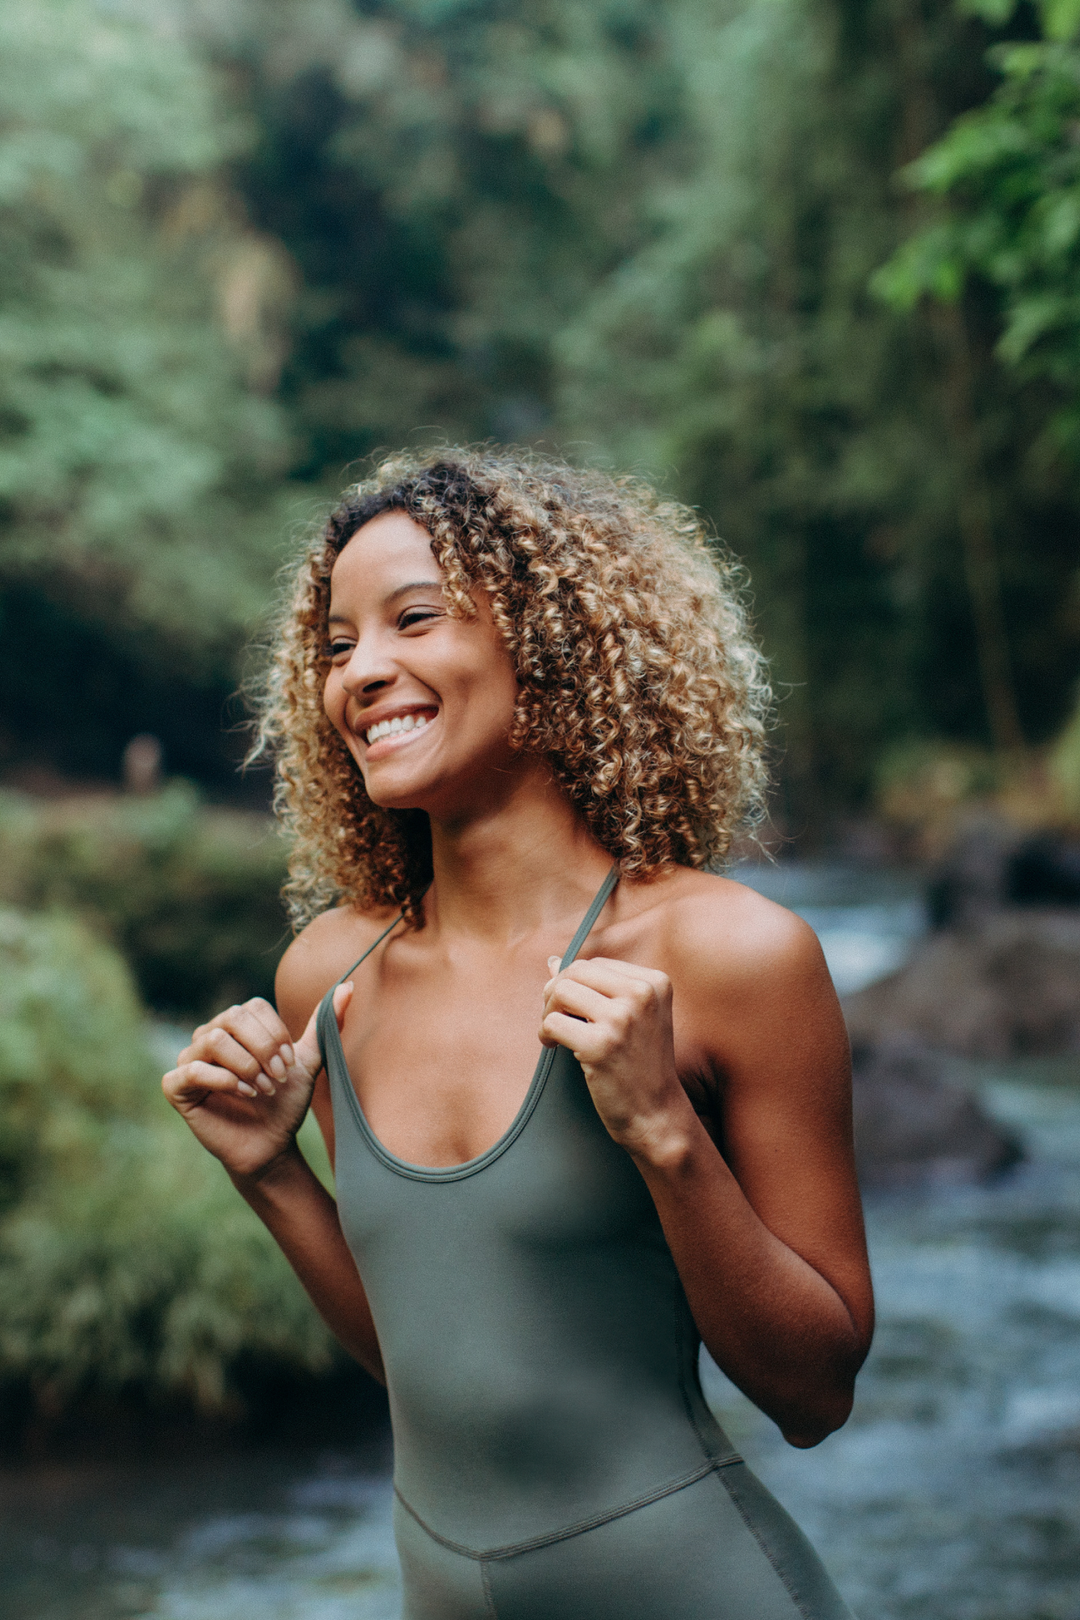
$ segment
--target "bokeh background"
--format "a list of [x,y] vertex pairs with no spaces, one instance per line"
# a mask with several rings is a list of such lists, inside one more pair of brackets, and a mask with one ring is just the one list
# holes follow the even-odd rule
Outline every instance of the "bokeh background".
[[742,562],[779,697],[769,861],[748,847],[737,874],[808,916],[821,934],[856,1044],[856,1117],[883,1323],[850,1426],[812,1454],[792,1454],[709,1366],[709,1396],[762,1474],[816,1539],[861,1620],[1079,1620],[1080,1590],[1080,7],[1078,0],[96,0],[6,0],[0,12],[0,1454],[0,1607],[15,1620],[387,1620],[397,1612],[381,1397],[333,1346],[262,1229],[160,1101],[156,1082],[197,1018],[269,986],[287,937],[266,771],[238,769],[246,746],[244,689],[283,565],[327,503],[379,448],[454,440],[523,443],[651,478],[696,507]]

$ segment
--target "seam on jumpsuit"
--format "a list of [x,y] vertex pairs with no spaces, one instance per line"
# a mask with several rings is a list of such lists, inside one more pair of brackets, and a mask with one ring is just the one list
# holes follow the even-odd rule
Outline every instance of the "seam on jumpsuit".
[[687,1332],[687,1314],[681,1307],[685,1303],[676,1296],[674,1300],[675,1332],[679,1390],[688,1422],[705,1456],[718,1466],[726,1466],[731,1462],[744,1460],[733,1452],[717,1454],[712,1441],[703,1431],[688,1381],[696,1379],[695,1358],[701,1347],[700,1335],[693,1342]]
[[485,1603],[485,1608],[490,1620],[498,1620],[498,1617],[491,1585],[489,1566],[487,1559],[480,1559],[480,1570],[482,1587]]
[[725,1479],[721,1478],[720,1482],[746,1526],[761,1549],[769,1564],[774,1570],[803,1620],[814,1620],[812,1613],[805,1605],[789,1577],[754,1522],[744,1508],[737,1495]]
[[558,1531],[510,1544],[482,1550],[472,1548],[444,1537],[427,1524],[395,1486],[395,1494],[401,1505],[432,1539],[449,1550],[476,1561],[492,1561],[504,1559],[551,1545],[589,1531],[680,1491],[720,1469],[742,1461],[737,1453],[711,1460],[692,1472],[606,1512],[576,1522]]

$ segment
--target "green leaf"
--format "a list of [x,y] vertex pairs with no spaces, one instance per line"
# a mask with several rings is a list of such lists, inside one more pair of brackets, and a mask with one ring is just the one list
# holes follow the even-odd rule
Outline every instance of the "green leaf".
[[978,17],[992,27],[1001,27],[1011,19],[1017,8],[1017,0],[959,0],[958,9],[963,15]]
[[951,303],[961,295],[966,279],[967,269],[963,257],[957,250],[957,234],[952,222],[943,222],[926,228],[904,242],[889,261],[873,273],[870,279],[871,290],[881,300],[899,310],[910,310],[922,297],[929,295]]
[[1064,42],[1073,40],[1080,31],[1080,0],[1038,0],[1038,8],[1044,31],[1048,39]]

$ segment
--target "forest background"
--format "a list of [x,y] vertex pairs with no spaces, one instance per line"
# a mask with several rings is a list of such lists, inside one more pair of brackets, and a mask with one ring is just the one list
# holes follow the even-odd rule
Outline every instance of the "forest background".
[[[19,1414],[56,1412],[87,1388],[164,1390],[218,1409],[234,1398],[241,1365],[330,1366],[331,1351],[272,1250],[150,1103],[139,997],[164,1014],[196,1014],[267,983],[283,929],[273,896],[282,853],[259,819],[266,777],[241,778],[244,663],[297,535],[378,447],[442,439],[522,442],[652,478],[696,507],[745,565],[779,700],[777,827],[820,843],[853,818],[919,823],[929,806],[997,792],[1059,819],[1080,816],[1080,548],[1080,52],[1076,0],[582,0],[9,0],[0,18],[0,770],[1,893],[0,1102],[6,1138],[0,1169],[0,1370]],[[170,787],[145,799],[113,799],[126,743],[141,732],[161,739]],[[117,1030],[134,1056],[116,1067]]]

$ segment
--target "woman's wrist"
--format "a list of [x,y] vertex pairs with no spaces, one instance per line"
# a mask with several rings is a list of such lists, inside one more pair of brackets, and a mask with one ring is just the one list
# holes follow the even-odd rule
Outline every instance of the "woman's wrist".
[[234,1185],[249,1202],[260,1199],[276,1201],[284,1194],[310,1179],[315,1179],[295,1139],[291,1138],[281,1151],[264,1165],[250,1171],[242,1172],[230,1169],[228,1173]]
[[711,1146],[710,1140],[680,1084],[679,1098],[673,1106],[635,1121],[627,1130],[621,1143],[644,1173],[678,1177],[689,1167],[702,1145],[702,1138]]

